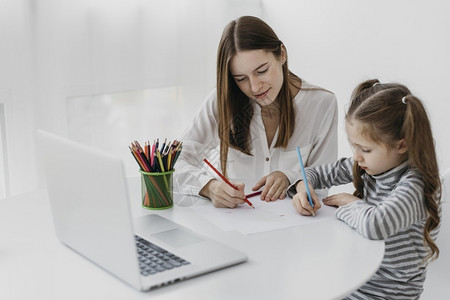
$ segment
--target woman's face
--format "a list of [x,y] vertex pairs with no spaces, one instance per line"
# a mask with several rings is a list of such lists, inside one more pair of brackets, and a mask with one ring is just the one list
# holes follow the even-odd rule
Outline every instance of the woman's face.
[[275,100],[278,95],[283,83],[283,75],[282,66],[286,60],[285,50],[282,46],[282,51],[281,60],[277,60],[273,53],[262,50],[252,50],[239,52],[230,60],[230,71],[236,83],[242,92],[251,99],[255,100],[259,105],[264,106],[271,104]]

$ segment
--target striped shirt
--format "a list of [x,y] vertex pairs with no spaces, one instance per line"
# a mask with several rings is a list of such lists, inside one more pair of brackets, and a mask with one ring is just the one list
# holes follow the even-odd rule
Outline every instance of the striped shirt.
[[[336,217],[346,223],[367,239],[385,240],[385,254],[380,267],[368,282],[350,295],[345,299],[418,299],[423,290],[427,265],[424,260],[428,253],[423,241],[423,234],[426,220],[428,216],[424,201],[424,183],[418,170],[412,169],[406,161],[395,168],[377,176],[363,175],[364,187],[364,199],[339,207],[336,211]],[[353,158],[345,158],[337,161],[337,162],[306,169],[306,177],[315,189],[327,188],[352,182]],[[434,230],[431,237],[435,240],[439,230]]]

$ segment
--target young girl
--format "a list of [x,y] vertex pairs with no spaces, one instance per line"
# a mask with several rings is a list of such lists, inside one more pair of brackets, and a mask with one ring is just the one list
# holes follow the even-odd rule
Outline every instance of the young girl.
[[434,241],[437,235],[440,222],[440,180],[430,123],[426,112],[420,100],[414,96],[405,86],[398,84],[382,84],[377,80],[370,80],[360,84],[353,92],[349,109],[345,118],[345,123],[348,139],[354,151],[353,158],[339,159],[337,162],[306,169],[306,176],[310,185],[314,207],[309,206],[303,182],[297,182],[294,186],[297,192],[293,198],[293,205],[301,215],[312,215],[320,208],[319,200],[312,189],[319,189],[352,182],[356,189],[353,195],[345,193],[329,196],[322,200],[324,204],[338,207],[336,214],[337,218],[345,222],[366,238],[385,240],[385,256],[379,269],[367,283],[350,295],[347,299],[418,299],[422,292],[426,273],[427,262],[438,257],[440,251]]

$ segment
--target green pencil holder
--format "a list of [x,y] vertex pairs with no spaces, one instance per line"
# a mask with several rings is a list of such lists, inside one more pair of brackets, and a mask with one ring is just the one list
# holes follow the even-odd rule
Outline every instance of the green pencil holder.
[[151,173],[140,170],[141,176],[141,185],[142,203],[142,207],[147,209],[158,210],[167,209],[173,207],[173,176],[174,168],[173,170],[166,172]]

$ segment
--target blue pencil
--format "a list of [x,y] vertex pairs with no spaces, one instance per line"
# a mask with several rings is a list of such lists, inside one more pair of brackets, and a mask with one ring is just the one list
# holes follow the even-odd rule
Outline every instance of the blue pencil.
[[302,159],[301,153],[299,147],[297,147],[297,152],[301,169],[303,180],[305,184],[307,194],[310,205],[314,208],[314,206],[309,188],[309,187],[306,176],[305,170]]

